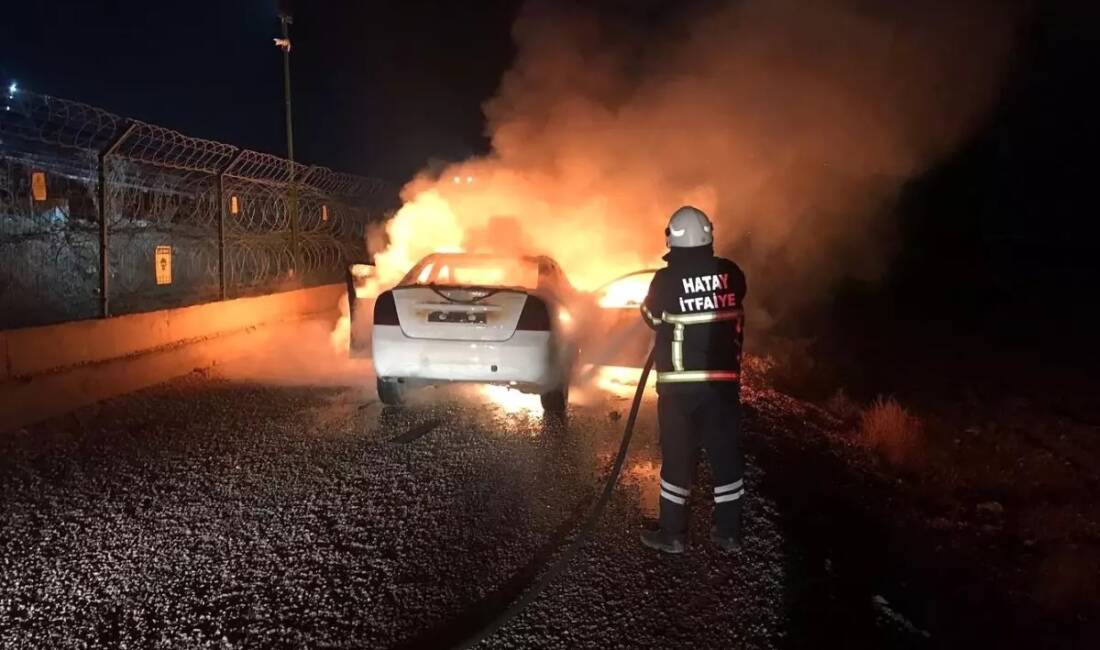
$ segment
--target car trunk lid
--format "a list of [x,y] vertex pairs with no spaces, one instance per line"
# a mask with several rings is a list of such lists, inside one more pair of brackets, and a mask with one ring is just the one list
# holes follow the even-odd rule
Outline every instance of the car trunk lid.
[[516,330],[529,295],[520,290],[488,287],[443,287],[409,286],[394,288],[393,296],[401,330],[411,338],[480,341],[505,341],[512,337]]

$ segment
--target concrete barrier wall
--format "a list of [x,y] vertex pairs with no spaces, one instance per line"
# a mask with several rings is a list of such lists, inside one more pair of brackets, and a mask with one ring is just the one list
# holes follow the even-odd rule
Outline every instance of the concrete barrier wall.
[[334,317],[345,285],[340,284],[162,311],[0,332],[0,432],[7,431],[105,399],[159,383],[211,364],[230,361],[261,344],[279,325],[308,318]]
[[79,321],[39,327],[0,331],[0,352],[3,362],[0,366],[0,381],[25,378],[87,364],[112,360],[235,332],[251,327],[333,310],[345,289],[343,283],[268,295],[97,320]]

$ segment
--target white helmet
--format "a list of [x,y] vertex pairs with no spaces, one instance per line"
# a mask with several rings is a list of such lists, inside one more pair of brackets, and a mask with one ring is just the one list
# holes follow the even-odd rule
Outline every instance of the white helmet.
[[669,248],[681,248],[702,246],[713,243],[713,226],[704,212],[692,206],[683,206],[674,212],[665,231],[666,237],[666,243]]

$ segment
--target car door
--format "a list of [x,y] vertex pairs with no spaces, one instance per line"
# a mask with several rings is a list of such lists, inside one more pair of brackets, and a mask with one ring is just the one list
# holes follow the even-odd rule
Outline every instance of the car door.
[[637,367],[643,366],[653,343],[652,331],[642,322],[640,307],[656,270],[641,270],[615,279],[593,292],[591,300],[594,306],[586,320],[585,329],[588,333],[584,347],[583,362],[597,365]]

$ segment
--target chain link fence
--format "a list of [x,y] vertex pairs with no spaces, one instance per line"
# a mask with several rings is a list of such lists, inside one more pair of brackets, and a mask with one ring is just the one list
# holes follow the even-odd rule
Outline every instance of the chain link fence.
[[192,137],[162,127],[120,117],[91,105],[10,89],[0,101],[0,329],[138,312],[343,281],[346,263],[366,258],[364,231],[369,223],[384,219],[397,205],[397,193],[380,181],[290,162],[278,157]]

